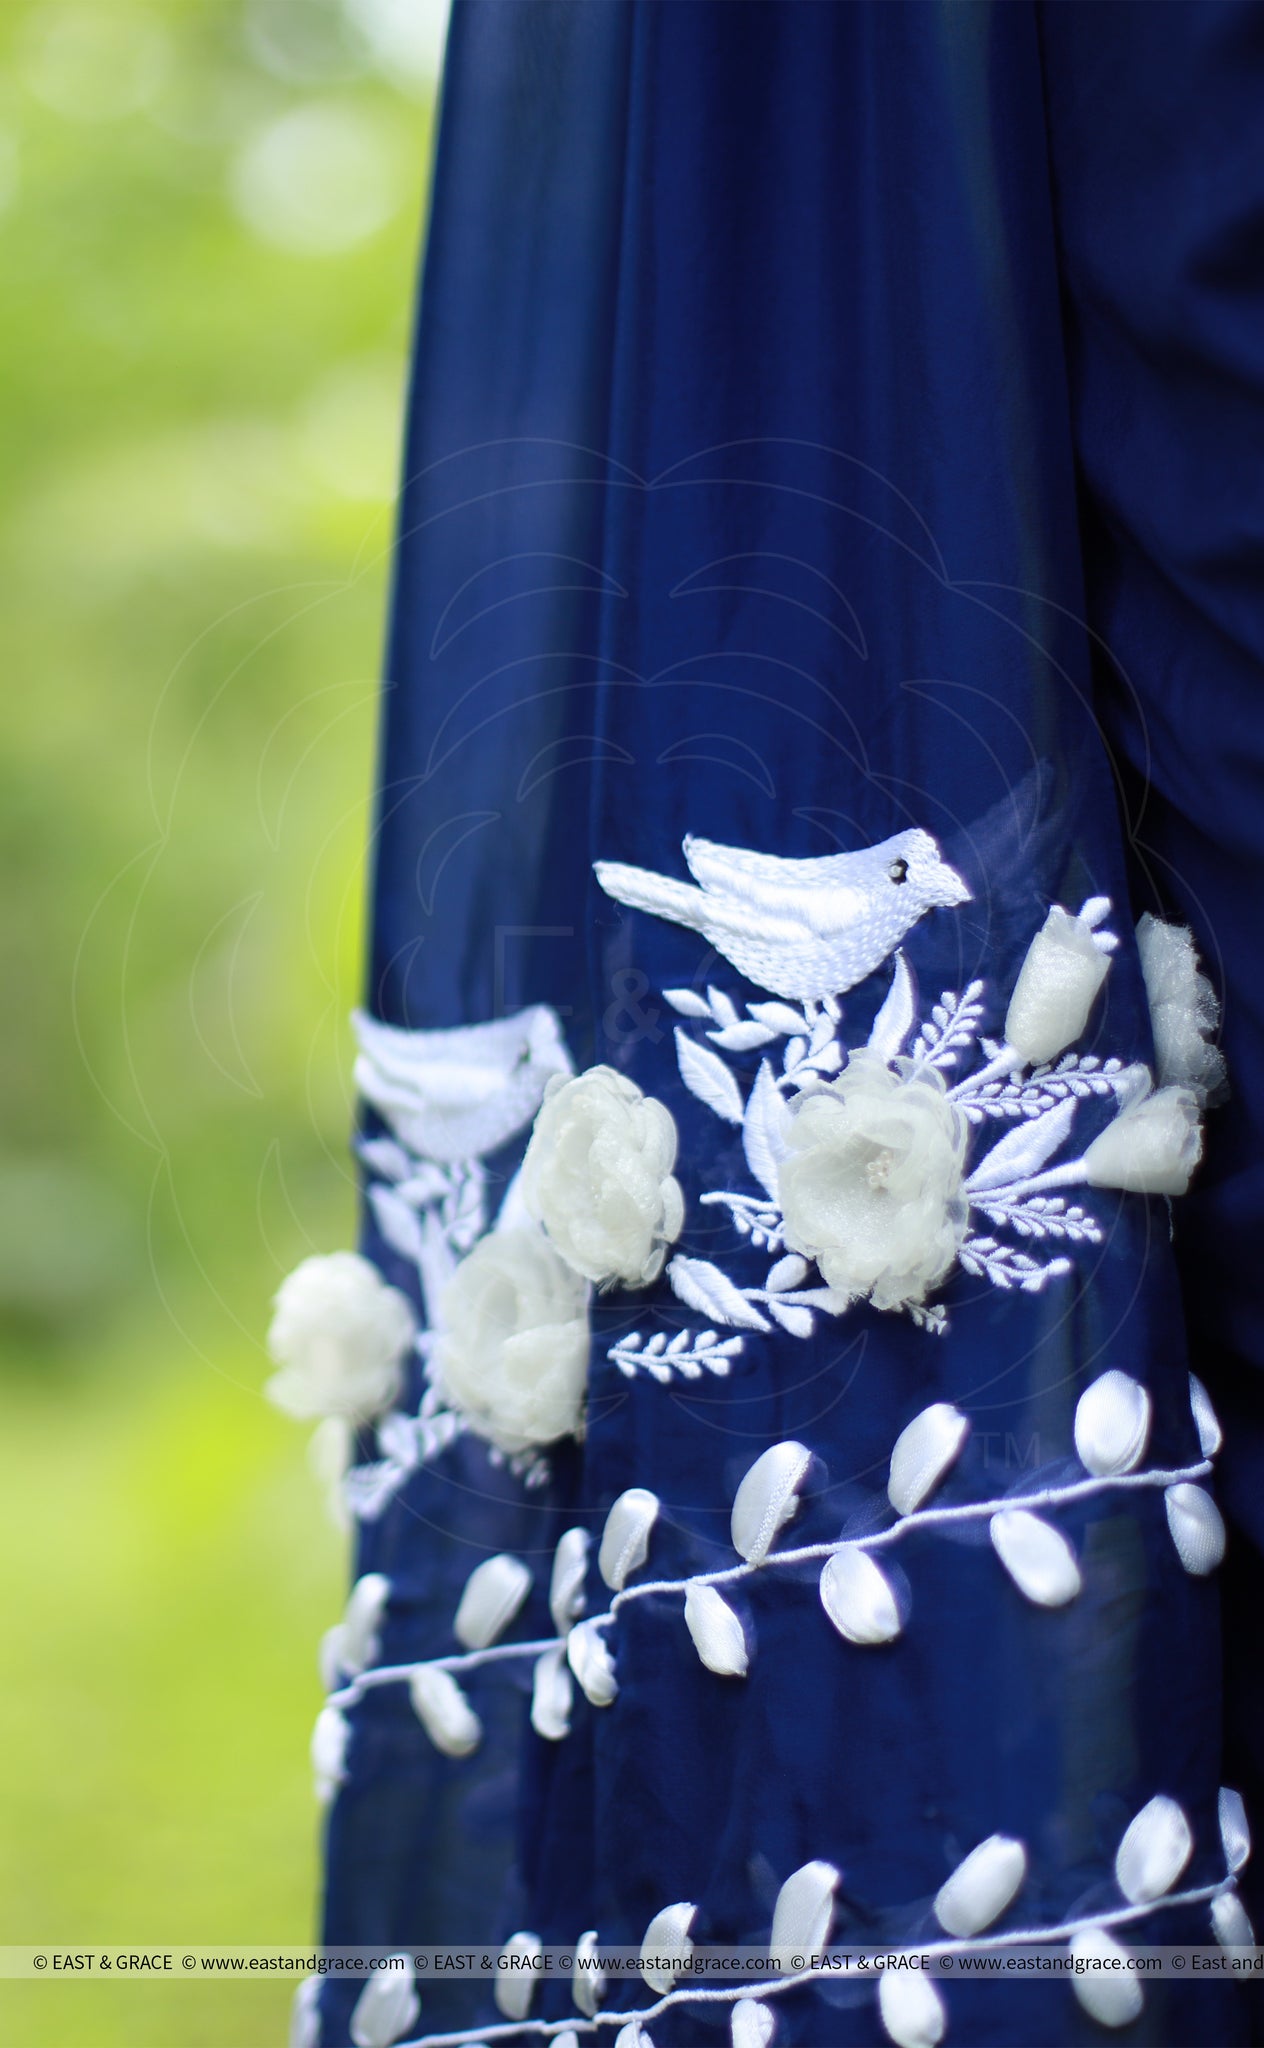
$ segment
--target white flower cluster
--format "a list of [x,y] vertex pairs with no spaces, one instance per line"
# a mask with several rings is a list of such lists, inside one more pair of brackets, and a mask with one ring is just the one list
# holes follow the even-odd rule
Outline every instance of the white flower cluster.
[[600,1065],[573,1079],[554,1078],[546,1090],[522,1168],[524,1201],[566,1263],[596,1286],[644,1286],[656,1279],[684,1223],[682,1189],[672,1175],[677,1149],[677,1131],[669,1110],[611,1067]]
[[839,1078],[799,1097],[788,1128],[788,1153],[779,1170],[786,1245],[814,1261],[842,1306],[865,1295],[882,1309],[920,1301],[951,1269],[967,1229],[968,1208],[962,1192],[967,1126],[947,1097],[946,1084],[937,1070],[900,1060],[893,1069],[874,1052],[855,1051]]

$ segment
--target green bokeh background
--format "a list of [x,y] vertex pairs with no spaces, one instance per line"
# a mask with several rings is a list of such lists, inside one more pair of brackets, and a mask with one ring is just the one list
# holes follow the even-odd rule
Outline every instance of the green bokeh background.
[[[307,1466],[306,1435],[260,1399],[269,1296],[299,1257],[351,1242],[347,1013],[358,997],[377,673],[390,557],[400,401],[430,136],[438,9],[424,0],[10,1],[0,15],[0,177],[4,688],[0,698],[5,1159],[0,1167],[0,1526],[8,1673],[0,1698],[0,1944],[304,1942],[315,1927],[319,1825],[305,1752],[319,1696],[315,1643],[342,1603],[346,1545]],[[286,2039],[289,1984],[0,1982],[0,2038],[32,2048],[260,2048]]]

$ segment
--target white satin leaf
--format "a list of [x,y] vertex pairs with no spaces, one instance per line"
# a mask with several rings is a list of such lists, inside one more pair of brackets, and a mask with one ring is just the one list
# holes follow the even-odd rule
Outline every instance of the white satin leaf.
[[898,1972],[884,1970],[879,1978],[878,1999],[880,2016],[888,2036],[897,2048],[937,2048],[946,2031],[947,2018],[943,2003],[931,1980],[917,1972]]
[[1221,1449],[1223,1438],[1222,1429],[1205,1385],[1197,1376],[1191,1373],[1189,1379],[1192,1411],[1203,1455],[1206,1459],[1215,1457]]
[[1228,1871],[1235,1875],[1246,1865],[1251,1853],[1250,1829],[1242,1794],[1228,1787],[1221,1787],[1219,1792],[1218,1811],[1220,1833]]
[[1193,1839],[1186,1816],[1176,1800],[1161,1794],[1151,1799],[1135,1816],[1121,1840],[1115,1859],[1115,1878],[1126,1900],[1137,1905],[1153,1902],[1171,1890],[1187,1864],[1193,1849]]
[[593,2018],[604,1998],[607,1982],[605,1971],[594,1967],[598,1943],[597,1929],[590,1929],[581,1934],[575,1946],[572,1976],[572,1999],[579,2010],[588,2018]]
[[902,1621],[895,1595],[884,1573],[863,1548],[849,1544],[832,1554],[822,1569],[819,1585],[820,1597],[827,1616],[842,1636],[855,1645],[872,1646],[892,1641],[901,1633]]
[[524,2021],[530,2010],[536,1986],[535,1962],[542,1955],[543,1945],[539,1936],[529,1931],[519,1931],[510,1937],[499,1953],[506,1966],[498,1969],[493,1988],[494,2003],[507,2020]]
[[801,1444],[792,1440],[769,1447],[750,1467],[737,1489],[731,1516],[732,1541],[739,1554],[753,1565],[762,1563],[779,1531],[798,1511],[798,1493],[811,1463],[811,1452]]
[[1051,1608],[1065,1605],[1080,1593],[1082,1582],[1078,1561],[1069,1542],[1054,1526],[1024,1509],[1003,1510],[991,1518],[990,1533],[995,1550],[1019,1590],[1035,1604]]
[[1223,1947],[1249,1949],[1255,1946],[1254,1930],[1249,1917],[1236,1891],[1227,1891],[1219,1894],[1212,1900],[1210,1914],[1212,1929],[1218,1943]]
[[1179,1482],[1165,1489],[1165,1503],[1170,1533],[1182,1565],[1192,1575],[1205,1577],[1219,1565],[1224,1555],[1226,1537],[1224,1523],[1216,1504],[1205,1490],[1190,1482]]
[[618,1688],[613,1658],[595,1618],[578,1623],[570,1632],[566,1647],[570,1668],[589,1702],[596,1707],[608,1707],[617,1696]]
[[468,1650],[484,1649],[495,1642],[516,1616],[526,1599],[532,1584],[532,1573],[523,1561],[508,1554],[499,1554],[483,1561],[467,1578],[454,1621],[454,1631],[458,1640]]
[[565,1738],[570,1731],[573,1696],[573,1684],[564,1645],[560,1643],[543,1653],[535,1663],[530,1717],[533,1728],[545,1740],[556,1742]]
[[381,1970],[374,1974],[357,1999],[350,2019],[350,2037],[356,2048],[390,2048],[411,2030],[420,2012],[420,2002],[416,1992],[411,1958],[401,1954],[391,1960],[401,1966]]
[[677,1902],[660,1910],[649,1923],[641,1947],[641,1970],[646,1982],[660,1993],[668,1993],[680,1974],[687,1968],[693,1947],[690,1931],[697,1911],[693,1902]]
[[658,1497],[646,1488],[634,1487],[623,1492],[613,1503],[606,1520],[598,1552],[598,1569],[607,1586],[616,1591],[621,1590],[630,1575],[641,1567],[647,1559],[650,1533],[659,1514],[660,1504]]
[[748,1998],[742,1998],[733,2007],[731,2026],[731,2048],[769,2048],[776,2034],[776,2019],[772,2007],[766,2003]]
[[713,1586],[690,1584],[686,1592],[684,1613],[686,1624],[701,1661],[710,1670],[720,1676],[745,1677],[749,1664],[749,1652],[745,1632],[739,1617]]
[[898,1436],[891,1457],[887,1494],[898,1515],[912,1514],[933,1491],[956,1460],[969,1432],[969,1421],[951,1403],[935,1403],[919,1413]]
[[981,1933],[1001,1916],[1016,1897],[1027,1875],[1027,1853],[1021,1841],[998,1834],[984,1840],[964,1858],[939,1890],[934,1903],[935,1915],[948,1934],[964,1939]]
[[786,1968],[790,1957],[796,1954],[809,1955],[823,1951],[828,1941],[833,1921],[835,1895],[842,1875],[831,1863],[820,1860],[809,1862],[792,1873],[781,1886],[774,1907],[769,1945],[771,1952],[781,1959],[781,1968]]
[[314,1775],[316,1796],[322,1804],[329,1801],[345,1777],[345,1757],[351,1729],[345,1717],[337,1708],[326,1705],[319,1713],[314,1724],[310,1747],[310,1758]]
[[1098,1928],[1081,1931],[1070,1941],[1070,1955],[1076,1961],[1083,1960],[1089,1967],[1070,1978],[1074,1994],[1082,2009],[1101,2025],[1113,2029],[1128,2025],[1140,2015],[1144,2002],[1142,1985],[1135,1971],[1120,1965],[1131,1953],[1107,1929]]
[[1102,1476],[1131,1471],[1141,1462],[1149,1439],[1152,1409],[1149,1393],[1134,1378],[1115,1368],[1095,1379],[1077,1403],[1074,1431],[1076,1450],[1087,1471]]
[[590,1540],[589,1532],[581,1527],[572,1527],[561,1536],[555,1550],[549,1597],[550,1614],[559,1634],[564,1636],[585,1611],[585,1586]]
[[408,1682],[412,1706],[429,1739],[444,1754],[458,1758],[471,1754],[482,1740],[482,1726],[460,1686],[449,1671],[433,1664],[422,1664],[414,1670]]

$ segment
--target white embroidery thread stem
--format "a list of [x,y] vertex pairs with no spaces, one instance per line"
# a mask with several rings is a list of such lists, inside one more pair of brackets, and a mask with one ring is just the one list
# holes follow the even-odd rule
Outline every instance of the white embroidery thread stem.
[[[570,2030],[574,2034],[595,2033],[602,2027],[626,2025],[633,2018],[643,2026],[671,2007],[683,2004],[723,2004],[744,1998],[763,1999],[836,1975],[828,1966],[770,1980],[697,1990],[682,1988],[671,1991],[647,2007],[599,2013],[591,2019],[572,2017],[554,2022],[530,2021],[424,2036],[397,2044],[397,2048],[467,2048],[467,2044],[513,2040],[526,2034],[544,2040]],[[1154,1915],[1157,1911],[1206,1903],[1237,1888],[1232,1876],[1216,1884],[1169,1895],[1162,1899],[1124,1907],[1105,1914],[1067,1921],[1051,1928],[1011,1930],[971,1940],[951,1939],[912,1945],[905,1952],[934,1957],[988,1952],[997,1948],[1050,1945],[1069,1941],[1081,1932],[1122,1926]]]
[[[775,1566],[791,1566],[824,1560],[845,1548],[869,1550],[888,1547],[913,1530],[986,1519],[1001,1511],[1061,1507],[1106,1491],[1161,1488],[1206,1477],[1214,1470],[1211,1459],[1188,1467],[1092,1476],[1063,1486],[946,1507],[915,1510],[888,1527],[868,1535],[771,1552],[758,1563],[743,1562],[708,1573],[695,1574],[686,1579],[640,1582],[617,1593],[606,1613],[592,1617],[593,1625],[605,1629],[625,1604],[654,1595],[686,1595],[690,1586],[720,1586],[734,1583]],[[369,1689],[391,1683],[406,1683],[420,1664],[434,1666],[455,1673],[467,1672],[486,1664],[539,1655],[555,1648],[559,1637],[497,1645],[481,1650],[416,1660],[405,1665],[371,1667],[329,1698],[325,1704],[344,1709],[355,1704]]]
[[536,1657],[556,1647],[559,1638],[552,1637],[525,1642],[496,1644],[479,1650],[414,1660],[408,1664],[371,1667],[360,1674],[347,1686],[329,1695],[326,1705],[344,1708],[354,1705],[368,1690],[390,1683],[406,1683],[420,1667],[438,1668],[454,1673],[462,1673],[493,1663],[521,1657]]

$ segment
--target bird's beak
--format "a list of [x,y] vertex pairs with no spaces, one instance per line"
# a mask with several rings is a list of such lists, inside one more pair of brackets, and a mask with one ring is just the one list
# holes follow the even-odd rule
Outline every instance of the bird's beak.
[[957,906],[972,901],[972,893],[960,875],[945,863],[942,870],[938,902],[945,907]]

